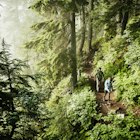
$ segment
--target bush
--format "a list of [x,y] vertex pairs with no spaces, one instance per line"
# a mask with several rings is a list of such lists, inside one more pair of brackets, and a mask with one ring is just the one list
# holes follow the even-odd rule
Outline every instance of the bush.
[[123,119],[113,115],[112,116],[106,117],[103,118],[104,122],[105,123],[97,123],[95,127],[90,131],[87,132],[87,136],[88,134],[89,136],[86,140],[118,140],[139,140],[140,138],[140,133],[139,131],[140,127],[140,123],[139,118],[135,118],[134,116],[127,116]]
[[90,126],[94,125],[96,118],[96,100],[93,92],[87,87],[82,86],[82,90],[81,88],[76,89],[73,93],[69,92],[69,77],[68,77],[64,79],[58,84],[58,85],[52,92],[50,100],[46,103],[46,107],[48,110],[48,118],[47,125],[45,130],[45,134],[42,134],[42,138],[51,140],[56,139],[67,140],[79,138],[80,136],[81,131],[85,131],[90,128]]
[[86,130],[88,129],[90,125],[94,124],[96,119],[95,120],[97,113],[96,108],[97,106],[95,96],[93,92],[88,89],[90,88],[85,87],[85,88],[73,94],[68,102],[67,109],[67,116],[72,125],[75,126],[78,124],[79,124],[81,128]]
[[121,99],[122,99],[128,104],[140,104],[140,97],[139,99],[140,91],[140,84],[139,86],[140,80],[139,81],[140,77],[139,79],[140,75],[140,71],[138,67],[135,67],[135,70],[132,70],[126,73],[118,73],[118,74],[115,78],[114,86],[116,90],[117,96]]
[[96,67],[94,69],[94,73],[96,72],[99,67],[101,67],[103,69],[105,76],[106,79],[108,76],[112,76],[118,73],[124,66],[124,57],[123,57],[126,50],[127,45],[126,45],[127,43],[125,38],[118,36],[117,36],[111,40],[107,42],[103,42],[101,46],[101,47],[98,52],[96,52],[94,59],[94,64]]
[[140,92],[140,84],[139,86],[140,80],[140,58],[139,60],[140,54],[139,55],[140,48],[138,42],[136,42],[134,41],[133,43],[129,44],[127,51],[124,56],[125,64],[126,66],[127,64],[127,71],[122,71],[118,73],[115,79],[115,84],[114,84],[118,98],[125,100],[128,104],[140,104],[140,96],[139,98]]
[[59,84],[55,87],[51,93],[51,96],[48,102],[47,100],[43,108],[47,108],[46,115],[48,119],[47,119],[45,123],[46,123],[44,130],[46,132],[43,132],[41,136],[43,140],[44,139],[48,139],[51,140],[55,139],[56,140],[60,139],[65,140],[70,139],[72,132],[71,127],[66,116],[66,107],[69,99],[71,95],[68,93],[71,93],[70,88],[70,77],[67,77],[65,78],[59,82]]

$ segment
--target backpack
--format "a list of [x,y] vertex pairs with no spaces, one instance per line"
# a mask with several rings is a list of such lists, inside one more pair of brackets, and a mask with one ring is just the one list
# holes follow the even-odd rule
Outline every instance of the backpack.
[[100,71],[96,74],[96,76],[100,82],[103,78],[103,73],[104,72]]

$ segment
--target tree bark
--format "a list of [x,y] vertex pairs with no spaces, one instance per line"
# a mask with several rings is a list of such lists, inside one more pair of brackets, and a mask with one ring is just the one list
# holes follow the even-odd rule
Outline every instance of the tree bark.
[[136,0],[135,3],[135,8],[134,15],[137,16],[138,12],[138,7],[137,9],[138,5],[138,2],[140,1]]
[[128,20],[129,16],[129,12],[125,12],[123,17],[122,24],[121,34],[123,35],[124,31],[126,28],[126,27]]
[[120,6],[119,13],[119,21],[117,22],[121,23],[122,22],[123,14],[123,10],[122,6],[123,2],[122,0],[119,0],[120,4],[121,8]]
[[81,41],[79,49],[79,54],[82,58],[83,53],[83,49],[85,41],[85,9],[83,4],[82,7],[82,16],[81,20],[82,26]]
[[131,4],[131,0],[127,0],[125,1],[126,5],[126,9],[124,9],[122,21],[121,32],[122,36],[124,32],[124,31],[126,28],[127,22],[128,24],[129,14],[129,9]]
[[[8,74],[9,85],[10,93],[13,94],[12,91],[13,93],[12,81],[9,68],[7,68]],[[12,139],[14,132],[16,128],[16,123],[15,121],[12,125],[12,129],[9,135],[9,138]],[[13,96],[10,102],[11,102],[11,111],[12,113],[15,112],[14,101],[13,100]]]
[[89,54],[92,49],[92,31],[93,33],[92,29],[93,31],[92,25],[93,17],[92,19],[91,13],[93,9],[93,0],[90,0],[89,3],[89,18],[88,31],[88,42]]
[[72,0],[72,4],[74,8],[73,9],[71,13],[70,18],[71,18],[70,21],[71,25],[70,23],[71,27],[71,53],[70,51],[71,55],[70,53],[71,59],[71,76],[72,88],[74,89],[76,87],[77,83],[77,61],[76,46],[76,38],[75,23],[75,0]]
[[[13,136],[16,128],[16,123],[15,121],[12,125],[12,129],[10,133],[9,137],[11,140]],[[12,102],[12,114],[15,110],[14,103],[13,102],[13,98],[11,102]]]

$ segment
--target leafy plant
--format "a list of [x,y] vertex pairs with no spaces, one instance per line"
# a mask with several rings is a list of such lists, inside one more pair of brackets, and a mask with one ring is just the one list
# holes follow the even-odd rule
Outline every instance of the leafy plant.
[[114,115],[112,116],[110,116],[102,118],[105,122],[103,123],[97,123],[93,129],[86,134],[91,136],[86,139],[89,140],[98,140],[102,139],[111,140],[117,139],[115,140],[122,140],[126,139],[131,140],[137,139],[138,140],[140,138],[139,127],[140,127],[139,118],[135,118],[135,117],[131,115],[127,116],[126,115],[124,119],[118,117]]

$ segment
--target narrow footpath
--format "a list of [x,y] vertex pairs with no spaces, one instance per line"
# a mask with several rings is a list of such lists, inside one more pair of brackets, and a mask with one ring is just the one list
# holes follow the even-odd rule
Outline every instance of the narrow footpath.
[[[111,102],[110,100],[110,102],[106,101],[103,101],[104,94],[103,89],[103,87],[99,93],[96,93],[96,97],[99,108],[100,113],[104,114],[102,115],[107,115],[112,112],[112,113],[116,113],[117,112],[125,114],[126,110],[126,109],[125,105],[121,102],[117,102],[116,99],[115,94],[113,91],[110,95]],[[85,71],[85,72],[88,76],[89,80],[89,84],[90,84],[92,90],[95,91],[95,88],[96,84],[94,76],[92,74],[92,64],[89,60],[89,64],[88,62],[87,64],[84,71]],[[107,93],[106,99],[108,99],[108,95]]]
[[[124,104],[120,103],[122,102],[117,102],[114,95],[114,92],[111,93],[110,96],[111,101],[110,102],[106,101],[103,101],[104,93],[102,92],[98,93],[96,95],[97,102],[100,108],[100,112],[104,115],[108,115],[110,113],[116,113],[117,112],[125,114],[125,112],[126,108],[125,108]],[[106,99],[108,99],[108,95],[107,94]]]
[[[99,93],[96,93],[96,98],[97,102],[99,109],[98,107],[99,112],[103,114],[104,115],[108,115],[110,113],[119,113],[126,114],[127,106],[126,104],[120,101],[119,100],[118,102],[116,97],[115,92],[112,92],[110,96],[111,100],[110,102],[106,101],[103,101],[104,93],[103,87]],[[87,57],[85,61],[85,65],[83,66],[84,70],[84,73],[86,73],[89,81],[89,83],[93,92],[94,91],[96,90],[95,86],[96,86],[95,78],[93,74],[92,76],[92,70],[93,68],[91,67],[94,67],[92,63],[93,58],[94,54],[92,53],[95,51],[91,51],[91,52],[88,57]],[[133,113],[136,117],[140,117],[140,106],[134,105],[136,106],[132,106],[131,109]],[[106,99],[108,99],[108,95],[107,94]]]
[[[99,109],[99,112],[103,114],[104,115],[108,115],[110,113],[115,113],[126,114],[126,110],[127,108],[125,104],[120,101],[117,101],[115,94],[115,92],[112,92],[110,95],[111,102],[110,100],[110,102],[106,101],[103,101],[104,94],[103,89],[103,87],[99,93],[96,93],[96,98]],[[85,68],[84,72],[88,75],[89,83],[91,87],[91,88],[94,92],[96,88],[95,87],[96,85],[95,78],[92,74],[92,63],[89,63]],[[133,112],[136,117],[140,117],[140,107],[138,106],[136,106],[132,108]],[[106,99],[108,99],[108,95],[107,94]]]

